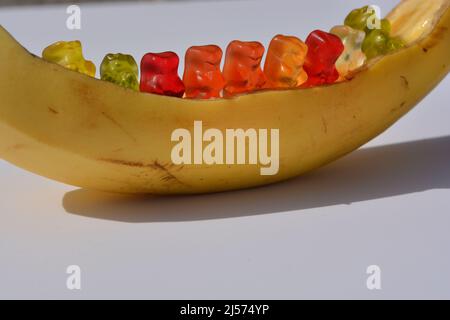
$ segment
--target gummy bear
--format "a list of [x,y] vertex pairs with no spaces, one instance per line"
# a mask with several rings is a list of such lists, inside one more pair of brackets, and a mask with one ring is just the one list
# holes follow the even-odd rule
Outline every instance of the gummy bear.
[[224,94],[225,97],[230,97],[237,94],[262,89],[266,82],[265,76],[260,65],[265,50],[262,44],[258,42],[244,42],[235,40],[228,45],[223,72],[225,81]]
[[364,6],[364,7],[357,9],[352,10],[345,19],[344,24],[354,29],[364,31],[368,34],[373,30],[382,30],[389,35],[391,29],[390,22],[386,19],[379,19],[374,8],[370,6]]
[[362,45],[362,50],[366,55],[368,59],[371,59],[381,55],[384,55],[395,51],[403,47],[404,47],[404,43],[400,39],[396,38],[392,38],[382,30],[373,30],[365,39]]
[[137,63],[134,58],[130,55],[118,53],[116,54],[107,54],[104,58],[101,64],[100,71],[101,79],[107,81],[114,83],[123,87],[131,89],[137,91],[139,90],[138,69]]
[[145,92],[177,97],[182,97],[185,89],[184,85],[178,74],[179,58],[175,52],[164,52],[162,53],[148,53],[144,55],[141,61],[141,70],[140,91]]
[[222,51],[218,46],[212,45],[208,45],[204,46],[193,46],[188,49],[185,56],[185,68],[183,77],[183,81],[186,88],[186,98],[193,98],[206,99],[219,97],[224,86],[224,79],[220,67],[221,60],[223,55]]
[[376,15],[375,11],[372,7],[367,6],[354,10],[345,18],[345,25],[349,26],[355,29],[365,31],[366,37],[362,44],[362,50],[369,60],[378,56],[390,53],[404,47],[404,43],[398,38],[394,38],[390,37],[391,25],[388,19],[379,19]]
[[389,38],[387,34],[381,30],[374,30],[368,34],[362,45],[362,49],[365,53],[369,60],[376,57],[387,53],[387,47]]
[[366,55],[362,51],[362,44],[366,36],[364,32],[359,30],[354,29],[348,26],[335,26],[329,31],[340,38],[344,46],[344,51],[339,58],[336,63],[336,67],[341,77],[345,77],[348,73],[364,65],[366,59]]
[[80,41],[59,41],[47,47],[43,50],[42,55],[43,59],[50,62],[56,63],[68,69],[82,73],[95,78],[96,68],[93,62],[84,59],[82,52],[82,47]]
[[335,64],[338,59],[344,50],[344,46],[340,38],[333,34],[318,30],[315,30],[309,34],[306,40],[306,43],[308,47],[308,51],[305,63],[304,68],[308,75],[308,81],[303,86],[307,87],[326,84],[332,84],[339,78],[339,74],[336,68]]
[[304,83],[307,80],[308,76],[304,70],[303,67],[308,49],[305,43],[296,37],[291,36],[277,35],[272,40],[269,46],[264,67],[264,72],[267,79],[267,87],[272,88],[290,88],[297,87]]

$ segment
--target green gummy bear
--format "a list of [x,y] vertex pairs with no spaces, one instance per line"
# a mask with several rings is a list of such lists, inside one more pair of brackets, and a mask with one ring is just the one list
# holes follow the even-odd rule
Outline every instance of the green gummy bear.
[[373,30],[364,40],[362,46],[362,50],[366,55],[369,60],[378,56],[388,54],[397,51],[405,46],[402,40],[396,38],[392,38],[381,30]]
[[139,90],[138,69],[137,63],[134,58],[130,55],[118,53],[116,54],[107,54],[104,58],[101,64],[100,69],[100,75],[102,80],[108,81],[116,84],[123,87],[131,89],[137,91]]
[[372,14],[369,10],[369,6],[364,6],[364,7],[357,9],[352,10],[347,16],[345,19],[344,24],[354,29],[359,30],[365,30],[367,26],[367,20]]
[[388,53],[388,48],[389,36],[381,30],[374,30],[368,34],[364,40],[362,46],[363,51],[366,55],[368,59],[371,59],[384,54]]
[[[368,19],[379,19],[375,16],[375,11],[367,5],[361,8],[352,10],[345,19],[345,25],[358,30],[364,31],[366,35],[362,45],[362,50],[369,60],[370,59],[393,52],[405,46],[399,38],[390,38],[391,28],[390,20],[384,19],[372,21]],[[374,28],[377,21],[379,24],[379,28]]]
[[[367,34],[376,29],[370,24],[374,24],[379,21],[380,25],[380,29],[386,33],[389,34],[391,30],[391,26],[389,21],[387,19],[383,19],[379,20],[379,18],[375,16],[375,11],[368,6],[364,6],[364,7],[357,9],[352,10],[345,19],[344,24],[355,29],[363,31]],[[373,21],[369,21],[372,17],[376,20]]]

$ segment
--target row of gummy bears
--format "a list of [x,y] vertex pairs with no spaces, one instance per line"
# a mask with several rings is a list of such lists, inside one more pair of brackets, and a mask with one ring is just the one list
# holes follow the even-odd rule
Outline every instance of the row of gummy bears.
[[[390,36],[390,22],[385,19],[379,20],[379,28],[368,28],[368,21],[375,13],[368,6],[353,10],[345,19],[344,25],[333,27],[329,33],[318,30],[311,32],[304,43],[295,36],[278,35],[273,38],[269,46],[263,70],[261,64],[265,49],[260,42],[252,42],[232,41],[227,47],[223,71],[220,68],[223,52],[217,45],[193,46],[186,51],[183,80],[178,75],[179,58],[175,52],[146,53],[141,60],[141,74],[139,83],[137,63],[131,55],[123,54],[107,54],[102,61],[100,69],[101,79],[138,91],[178,97],[205,99],[221,97],[230,97],[239,94],[264,89],[277,89],[315,86],[334,83],[344,79],[347,74],[365,64],[366,60],[404,47],[401,41]],[[45,60],[59,64],[67,68],[95,77],[96,68],[92,62],[84,59],[80,41],[60,41],[45,48],[42,55]]]

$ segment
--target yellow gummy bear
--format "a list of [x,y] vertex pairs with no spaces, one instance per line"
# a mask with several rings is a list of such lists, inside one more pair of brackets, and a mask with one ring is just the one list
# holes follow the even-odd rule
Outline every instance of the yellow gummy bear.
[[96,68],[92,61],[85,60],[82,53],[82,49],[80,41],[59,41],[47,47],[43,50],[42,55],[43,59],[50,62],[56,63],[68,69],[82,73],[95,78]]

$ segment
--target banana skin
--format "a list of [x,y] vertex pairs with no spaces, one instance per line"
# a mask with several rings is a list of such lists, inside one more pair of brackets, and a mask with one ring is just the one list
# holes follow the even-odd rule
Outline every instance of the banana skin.
[[[32,172],[74,186],[105,191],[125,193],[178,194],[206,193],[246,188],[278,182],[320,167],[356,149],[385,130],[411,109],[448,74],[450,66],[450,10],[446,9],[437,20],[431,32],[400,51],[371,62],[347,81],[333,85],[308,89],[268,91],[243,95],[232,99],[200,100],[181,99],[135,92],[70,71],[31,55],[0,26],[0,158]],[[259,166],[247,164],[233,165],[175,165],[171,160],[172,142],[170,133],[179,128],[192,129],[195,121],[202,121],[204,128],[216,128],[224,132],[228,128],[279,129],[279,170],[277,175],[261,175]]]

